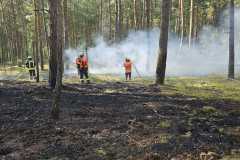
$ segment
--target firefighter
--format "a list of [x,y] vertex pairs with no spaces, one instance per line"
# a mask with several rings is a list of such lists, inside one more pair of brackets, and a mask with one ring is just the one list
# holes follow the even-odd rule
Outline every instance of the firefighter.
[[88,74],[88,60],[86,56],[82,55],[80,55],[76,60],[76,62],[79,72],[81,83],[84,83],[84,76],[85,78],[87,82],[87,83],[91,83],[90,82]]
[[76,65],[79,77],[80,75],[80,56],[76,58]]
[[126,81],[129,80],[131,80],[132,69],[132,65],[133,65],[130,59],[126,58],[124,64],[125,71],[125,75]]
[[29,72],[29,76],[30,80],[34,80],[36,75],[35,72],[35,64],[31,56],[28,56],[25,64],[26,68],[28,68]]

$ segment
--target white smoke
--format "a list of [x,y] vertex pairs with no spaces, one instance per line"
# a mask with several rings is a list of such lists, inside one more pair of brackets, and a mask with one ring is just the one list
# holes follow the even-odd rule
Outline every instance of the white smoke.
[[[228,50],[229,42],[228,44],[229,34],[228,26],[229,20],[228,11],[225,11],[220,21],[221,25],[217,27],[211,26],[207,26],[203,27],[199,34],[199,38],[198,43],[194,43],[190,49],[186,40],[185,41],[180,51],[180,41],[174,33],[170,33],[169,40],[167,67],[167,75],[198,75],[219,74],[223,74],[227,73],[228,61]],[[88,54],[90,66],[90,72],[97,74],[124,74],[123,63],[125,58],[127,57],[131,59],[139,72],[143,75],[154,75],[157,61],[159,44],[159,38],[160,32],[158,28],[155,28],[150,31],[130,31],[126,39],[122,40],[121,42],[109,45],[102,37],[97,37],[95,41],[95,46],[88,49]],[[235,45],[236,63],[240,65],[240,55],[238,52],[240,48],[240,35],[240,27],[237,26],[240,24],[238,17],[240,16],[240,10],[236,10],[235,17]],[[79,55],[80,49],[70,49],[65,51],[70,63],[74,63],[76,57]],[[76,69],[73,67],[65,71],[67,73],[77,73]],[[134,69],[134,73],[136,76],[136,72]]]

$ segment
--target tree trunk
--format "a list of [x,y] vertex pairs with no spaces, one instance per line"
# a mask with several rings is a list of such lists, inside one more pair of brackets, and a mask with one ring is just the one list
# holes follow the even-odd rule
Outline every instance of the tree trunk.
[[145,21],[146,18],[145,15],[146,17],[145,13],[146,9],[145,6],[146,8],[145,4],[145,0],[140,0],[141,6],[141,29],[145,29]]
[[180,43],[180,49],[181,49],[183,44],[184,30],[184,1],[182,0],[180,0],[180,10],[181,24],[181,28]]
[[47,24],[45,16],[45,7],[44,9],[45,5],[44,0],[41,0],[42,12],[43,20],[44,30],[46,45],[47,51],[47,55],[49,55],[49,49],[50,51],[49,46],[50,48],[49,43],[48,31]]
[[199,9],[198,5],[196,5],[195,14],[195,18],[194,19],[195,23],[194,36],[195,42],[199,41],[198,40],[199,25],[199,16],[198,11],[199,13]]
[[100,33],[103,34],[103,0],[100,0]]
[[111,5],[111,0],[108,1],[109,17],[109,40],[113,39],[112,38],[112,18]]
[[11,6],[11,10],[12,20],[11,18],[12,24],[11,28],[12,30],[12,35],[11,39],[12,47],[13,51],[12,49],[12,55],[11,53],[13,63],[16,65],[18,64],[19,55],[17,47],[17,39],[16,41],[17,37],[17,14],[15,10],[15,7],[16,5],[13,0],[10,1]]
[[118,0],[119,4],[118,7],[119,5],[119,39],[121,40],[122,39],[123,27],[123,22],[124,18],[123,13],[123,7],[122,0]]
[[229,30],[230,28],[229,37],[229,60],[228,77],[230,79],[234,79],[235,77],[234,69],[235,65],[235,58],[234,47],[235,49],[234,44],[234,22],[235,24],[234,19],[234,0],[231,0],[230,3],[230,10],[229,8],[230,16],[230,26]]
[[159,48],[159,54],[157,66],[156,73],[156,84],[164,84],[165,78],[166,66],[167,56],[168,38],[168,33],[170,17],[171,9],[171,5],[172,1],[170,0],[162,0],[162,4],[161,27],[160,35]]
[[40,62],[40,68],[42,72],[44,69],[44,54],[43,47],[44,37],[43,22],[43,15],[41,9],[40,11],[41,6],[40,1],[37,1],[37,15],[38,27],[37,25],[38,33],[39,48]]
[[44,69],[44,55],[43,48],[43,44],[42,37],[39,43],[39,47],[40,57],[40,66],[42,72]]
[[36,82],[39,82],[39,33],[40,35],[39,31],[39,27],[38,23],[39,25],[38,17],[39,17],[37,12],[38,8],[36,0],[34,0],[35,17],[35,56],[36,72]]
[[190,13],[189,28],[189,48],[191,48],[192,38],[192,32],[193,28],[192,30],[193,26],[192,28],[193,22],[193,12],[194,0],[191,0],[190,3]]
[[120,13],[119,9],[120,11],[119,6],[119,0],[116,0],[115,3],[116,13],[115,20],[116,18],[115,23],[115,41],[118,41],[119,39],[120,25]]
[[[49,65],[49,86],[53,89],[55,88],[57,77],[57,70],[58,64],[57,60],[58,50],[58,44],[57,40],[58,36],[57,30],[58,24],[58,10],[59,4],[58,0],[49,0],[50,16],[50,35],[51,33],[50,40],[50,48]],[[56,6],[55,4],[56,2]]]
[[136,0],[133,0],[133,15],[134,19],[133,17],[134,21],[134,28],[136,31],[137,27],[137,7]]
[[154,25],[153,21],[154,19],[154,15],[153,17],[154,13],[154,5],[153,0],[150,0],[150,26],[152,27]]
[[[59,118],[60,107],[60,100],[62,84],[62,74],[63,70],[62,63],[63,65],[62,59],[63,55],[64,37],[64,33],[63,6],[63,1],[61,0],[49,0],[50,17],[51,25],[51,30],[52,35],[51,40],[51,52],[50,54],[56,56],[54,57],[57,63],[57,67],[56,84],[55,86],[53,99],[52,110],[51,115],[52,113],[52,118],[57,119]],[[52,24],[56,24],[54,27]]]
[[147,28],[149,31],[150,26],[151,14],[151,10],[150,12],[151,6],[151,0],[146,0],[145,4],[146,2],[146,12],[147,24]]
[[150,38],[150,0],[146,0],[146,11],[147,25],[146,24],[147,28],[146,27],[147,31],[147,50],[148,54],[147,52],[148,55],[146,69],[146,71],[150,71],[151,66],[152,62],[151,63],[152,56],[150,50],[151,41]]
[[64,40],[65,42],[64,47],[65,49],[69,48],[69,22],[68,7],[68,0],[64,0],[63,2],[64,10],[64,32],[65,36],[64,34],[65,40]]

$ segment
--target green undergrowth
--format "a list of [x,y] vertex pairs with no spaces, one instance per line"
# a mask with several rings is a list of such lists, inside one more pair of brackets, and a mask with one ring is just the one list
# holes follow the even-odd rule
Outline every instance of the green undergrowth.
[[171,86],[174,91],[172,92],[179,94],[184,94],[182,95],[197,97],[203,99],[220,99],[229,100],[240,101],[240,81],[239,79],[233,80],[229,80],[224,77],[218,76],[207,76],[205,77],[172,77],[168,78],[166,84]]
[[[145,77],[141,78],[137,77],[138,78],[132,78],[134,79],[130,81],[126,81],[124,77],[122,76],[117,75],[103,74],[90,74],[90,81],[94,83],[103,83],[110,82],[123,83],[136,84],[145,85],[143,86],[148,85],[153,83],[153,79],[150,77]],[[71,76],[65,76],[64,78],[64,82],[69,83],[79,83],[80,81],[79,76],[75,75]]]
[[13,66],[9,67],[0,67],[0,73],[3,74],[5,74],[18,73],[25,72],[27,69],[24,67]]
[[[240,101],[240,80],[239,78],[235,80],[228,80],[226,77],[217,75],[210,75],[212,76],[194,77],[168,77],[166,80],[166,84],[163,86],[161,86],[162,90],[162,93],[168,95],[175,95],[177,94],[199,98],[205,100],[212,100],[210,99],[219,100],[227,100]],[[124,78],[123,77],[108,75],[94,75],[93,77],[92,75],[92,80],[97,83],[109,82],[125,82]],[[142,85],[146,86],[154,84],[154,79],[150,77],[144,77],[140,78],[136,78],[132,81],[126,83],[130,83]]]
[[[197,77],[167,77],[165,86],[161,86],[162,94],[170,95],[174,95],[178,94],[188,96],[195,97],[206,100],[212,100],[210,99],[221,100],[227,100],[240,101],[240,79],[233,80],[229,80],[224,76],[214,75],[209,76]],[[146,86],[154,84],[154,77],[141,77],[135,78],[131,81],[126,82],[123,76],[106,74],[92,75],[90,73],[90,78],[91,82],[95,83],[116,82],[135,84]],[[10,68],[4,68],[6,69],[1,68],[0,75],[2,80],[9,77],[16,77],[14,78],[21,81],[28,80],[28,69],[21,67],[12,67]],[[72,76],[64,76],[64,83],[68,83],[71,84],[80,82],[79,78],[76,74]],[[48,77],[48,71],[40,72],[40,80],[47,81]]]

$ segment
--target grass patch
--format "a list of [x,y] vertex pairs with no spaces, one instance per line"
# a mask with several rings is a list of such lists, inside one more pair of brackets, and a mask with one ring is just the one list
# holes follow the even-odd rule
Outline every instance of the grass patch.
[[169,120],[163,120],[159,122],[157,126],[157,127],[162,128],[170,128],[171,126],[171,121]]
[[197,97],[203,99],[220,99],[229,100],[240,101],[240,81],[238,80],[228,80],[224,77],[214,76],[208,76],[204,77],[172,77],[167,79],[166,84],[167,84],[174,88],[175,92],[173,93],[177,93],[182,94],[188,96],[192,96]]
[[169,141],[172,137],[172,135],[165,133],[161,133],[163,134],[159,134],[158,137],[158,138],[155,142],[155,143],[164,144],[168,143]]
[[[228,80],[226,77],[213,75],[212,76],[196,77],[168,77],[166,80],[166,85],[161,86],[161,93],[167,95],[177,95],[177,94],[194,97],[199,98],[205,100],[209,100],[213,99],[218,100],[227,100],[240,101],[240,79],[234,80]],[[7,79],[9,77],[13,77],[18,80],[24,80],[24,79],[28,80],[28,71],[25,67],[20,67],[14,66],[16,67],[8,67],[0,69],[0,75],[2,80]],[[90,74],[90,81],[94,83],[117,82],[125,82],[124,76],[106,74],[100,75],[102,74],[94,75]],[[131,81],[127,83],[139,84],[140,85],[147,86],[154,83],[154,77],[143,77],[141,78],[135,78]],[[76,83],[80,83],[79,76],[77,75],[72,75],[70,76],[64,76],[64,83],[70,83],[68,84]],[[40,73],[40,76],[43,77],[42,80],[47,80],[48,75],[48,71],[46,70]]]
[[208,118],[219,117],[219,118],[221,117],[225,117],[226,115],[226,113],[211,106],[204,106],[204,107],[198,110],[194,111],[193,112],[193,116],[196,117],[203,117],[207,118],[208,116]]
[[97,155],[102,156],[106,156],[107,152],[106,154],[106,151],[101,148],[97,149],[95,150],[97,151],[95,151]]
[[240,158],[240,154],[236,155],[225,156],[220,160],[239,160]]

